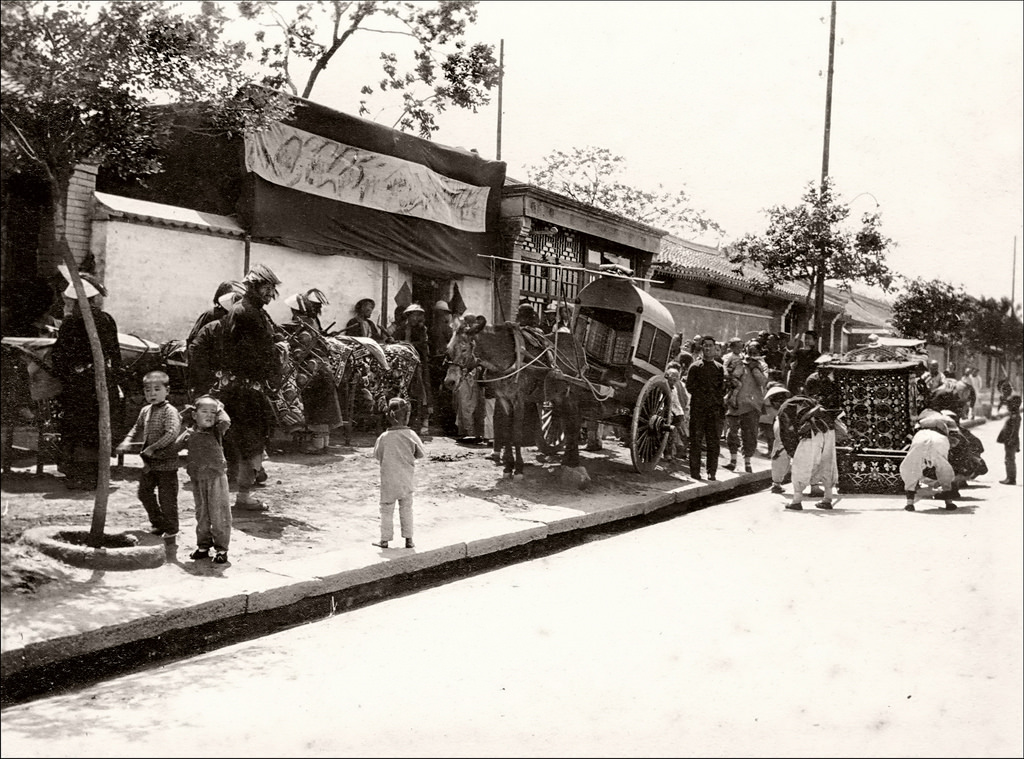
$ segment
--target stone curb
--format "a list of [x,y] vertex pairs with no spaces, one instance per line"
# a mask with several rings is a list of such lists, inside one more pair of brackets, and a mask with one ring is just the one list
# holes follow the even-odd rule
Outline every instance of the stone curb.
[[32,698],[32,678],[53,680],[55,672],[62,674],[75,670],[75,660],[104,662],[109,657],[116,666],[124,666],[126,648],[151,644],[158,650],[165,640],[194,632],[202,641],[212,637],[204,632],[220,623],[233,626],[248,618],[272,617],[278,629],[303,621],[329,616],[339,610],[401,594],[416,576],[443,573],[445,567],[499,560],[502,552],[515,557],[512,561],[526,559],[550,538],[563,537],[633,519],[666,518],[710,505],[726,493],[759,490],[770,482],[770,471],[732,476],[727,481],[705,482],[700,488],[684,487],[650,498],[588,513],[546,506],[516,515],[500,533],[484,534],[427,550],[384,549],[378,561],[368,564],[350,551],[337,551],[260,565],[259,570],[226,587],[224,596],[143,616],[135,620],[32,644],[0,653],[0,678],[5,706]]

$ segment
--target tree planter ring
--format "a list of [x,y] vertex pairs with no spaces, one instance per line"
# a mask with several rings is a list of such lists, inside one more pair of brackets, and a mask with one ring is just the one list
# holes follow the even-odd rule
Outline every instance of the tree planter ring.
[[113,570],[129,570],[155,568],[165,563],[166,549],[162,539],[156,544],[141,545],[138,536],[130,533],[108,533],[103,536],[104,546],[97,549],[88,545],[90,528],[64,525],[50,525],[27,529],[22,535],[22,541],[35,547],[43,553],[70,565],[90,569]]

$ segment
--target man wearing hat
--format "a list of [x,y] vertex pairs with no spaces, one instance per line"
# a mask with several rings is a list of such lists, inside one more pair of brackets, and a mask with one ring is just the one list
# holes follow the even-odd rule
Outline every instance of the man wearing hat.
[[906,499],[905,511],[915,511],[914,503],[918,484],[926,477],[925,472],[930,469],[942,490],[936,497],[944,501],[946,510],[954,510],[958,507],[952,502],[954,471],[949,459],[951,444],[950,438],[957,422],[942,413],[926,409],[920,416],[908,451],[900,465],[900,475],[903,480]]
[[[80,303],[71,283],[63,292],[66,315],[60,328],[50,356],[56,377],[62,384],[60,399],[62,411],[60,424],[61,442],[61,470],[65,475],[68,489],[96,489],[98,476],[99,406],[96,393],[94,363]],[[80,276],[100,342],[104,359],[112,430],[120,427],[121,397],[118,384],[122,369],[121,353],[117,325],[112,316],[100,309],[96,299],[107,294],[104,287],[92,274],[83,272]]]
[[396,341],[408,343],[416,349],[420,362],[410,382],[409,391],[412,409],[408,426],[415,432],[419,434],[429,415],[433,399],[429,374],[431,353],[429,336],[425,321],[425,309],[417,303],[411,303],[401,312],[402,320],[396,323],[392,336]]
[[282,331],[287,335],[289,348],[300,382],[303,417],[309,437],[302,453],[313,454],[326,452],[330,444],[330,432],[341,425],[343,421],[337,388],[330,366],[330,355],[328,343],[323,338],[323,329],[319,318],[323,306],[330,304],[325,294],[316,287],[302,293],[295,293],[284,300],[292,312],[292,321],[281,325]]
[[786,477],[790,472],[791,460],[789,455],[782,443],[779,427],[778,415],[781,405],[792,396],[786,387],[778,381],[768,382],[768,387],[765,393],[764,413],[761,418],[762,425],[767,424],[766,436],[768,443],[771,465],[772,483],[771,492],[777,494],[783,494]]
[[269,399],[279,388],[281,380],[281,362],[275,344],[275,324],[264,308],[277,296],[277,287],[281,282],[269,267],[257,263],[244,277],[245,294],[229,310],[223,321],[224,362],[217,393],[233,423],[225,435],[225,449],[233,453],[234,462],[229,462],[229,470],[237,469],[238,487],[237,508],[261,510],[264,505],[252,495],[257,473],[261,471],[264,451],[273,431],[275,416]]
[[452,314],[448,303],[444,300],[438,300],[433,307],[432,319],[430,327],[430,372],[431,392],[434,399],[433,420],[435,425],[441,429],[445,435],[455,435],[457,431],[453,393],[444,387],[445,365],[447,347],[452,335]]

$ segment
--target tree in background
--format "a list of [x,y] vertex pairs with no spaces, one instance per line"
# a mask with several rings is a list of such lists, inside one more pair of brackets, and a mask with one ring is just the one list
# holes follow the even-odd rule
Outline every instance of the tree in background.
[[97,333],[76,263],[64,234],[69,183],[77,164],[89,162],[110,167],[121,173],[145,174],[160,171],[160,147],[168,127],[151,108],[157,101],[196,106],[224,133],[239,133],[287,116],[290,109],[286,96],[253,86],[240,72],[246,59],[245,47],[222,40],[224,17],[210,4],[204,3],[199,14],[181,15],[165,2],[51,3],[10,0],[0,5],[0,56],[3,60],[4,86],[0,112],[0,153],[3,170],[33,173],[47,182],[50,192],[52,222],[42,246],[60,252],[74,285],[91,345],[100,410],[100,470],[90,540],[96,546],[103,538],[109,481],[111,431],[105,364]]
[[682,235],[699,234],[713,231],[723,234],[722,228],[702,211],[693,208],[693,201],[683,189],[673,192],[663,191],[659,185],[659,192],[645,191],[624,183],[618,178],[626,168],[625,158],[613,154],[608,148],[576,147],[567,152],[557,150],[542,159],[544,163],[527,168],[528,181],[536,186],[556,192],[579,202],[617,214],[635,221]]
[[892,325],[903,337],[921,339],[933,344],[948,346],[964,344],[967,333],[969,315],[975,301],[961,289],[941,280],[924,281],[921,277],[907,282],[892,306]]
[[[262,45],[260,63],[272,72],[263,79],[264,85],[310,98],[323,72],[355,34],[375,34],[396,39],[396,46],[380,53],[382,77],[375,83],[346,82],[354,87],[361,85],[360,115],[370,115],[370,99],[385,93],[401,92],[402,110],[392,126],[407,132],[415,128],[426,139],[437,129],[435,114],[443,113],[449,105],[474,111],[489,103],[489,91],[499,83],[499,68],[491,45],[467,42],[464,38],[468,25],[477,22],[476,2],[461,0],[425,3],[382,1],[344,2],[340,0],[320,0],[302,3],[265,1],[237,3],[242,18],[262,24],[255,41]],[[301,86],[296,69],[311,67]],[[344,80],[343,73],[334,80]]]
[[805,304],[811,304],[816,267],[824,254],[826,280],[845,290],[855,281],[891,290],[895,276],[886,263],[886,253],[896,244],[882,233],[880,212],[862,214],[860,229],[853,230],[844,226],[849,215],[849,207],[834,195],[831,178],[823,186],[811,181],[802,197],[802,203],[793,207],[775,206],[767,209],[768,227],[763,235],[747,234],[726,247],[726,253],[737,274],[749,278],[755,287],[767,291],[783,283],[798,281],[807,282],[808,288]]
[[1015,307],[1010,298],[1005,297],[998,299],[983,297],[972,300],[964,336],[966,344],[971,350],[980,353],[999,353],[1007,363],[1018,364],[1024,352],[1024,323],[1021,318],[1020,307]]

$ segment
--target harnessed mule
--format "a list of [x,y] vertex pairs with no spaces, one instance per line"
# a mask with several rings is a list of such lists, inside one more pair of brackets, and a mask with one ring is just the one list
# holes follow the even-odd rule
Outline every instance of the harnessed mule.
[[[505,476],[522,476],[524,467],[521,449],[524,445],[540,444],[543,439],[540,428],[539,403],[551,402],[553,418],[558,419],[566,430],[577,431],[581,428],[578,389],[569,379],[578,374],[582,359],[572,335],[560,333],[556,340],[512,323],[494,326],[476,324],[459,326],[448,345],[447,356],[450,366],[444,384],[450,391],[462,375],[469,374],[478,366],[484,369],[480,382],[488,384],[495,394],[494,430],[495,442],[499,447]],[[567,434],[562,466],[579,467],[578,434]],[[526,439],[530,431],[535,435],[533,440]]]

